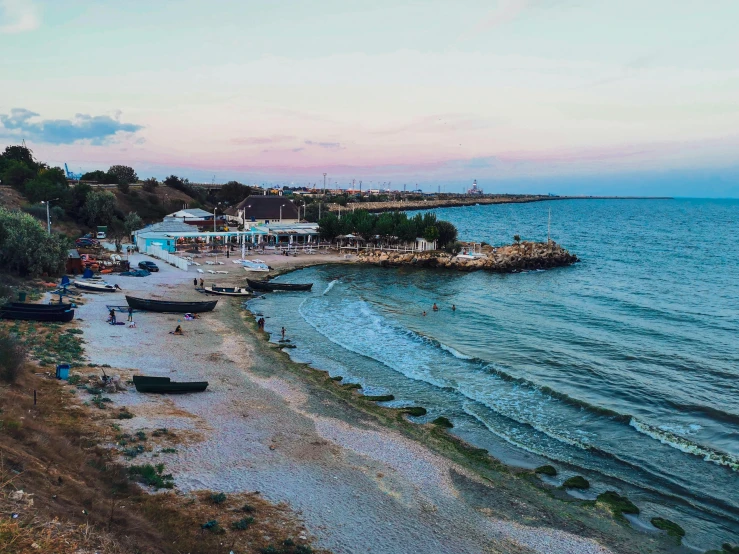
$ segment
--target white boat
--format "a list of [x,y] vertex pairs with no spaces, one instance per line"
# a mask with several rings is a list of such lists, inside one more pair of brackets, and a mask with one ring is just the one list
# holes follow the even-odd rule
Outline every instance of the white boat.
[[244,260],[242,263],[245,270],[249,272],[268,272],[269,268],[266,263],[261,260],[254,259],[256,260]]
[[487,258],[487,255],[481,252],[481,243],[476,243],[471,247],[466,248],[461,251],[456,256],[457,259],[471,260]]
[[247,296],[251,294],[249,290],[245,288],[235,287],[221,287],[214,285],[209,287],[208,286],[204,287],[204,290],[209,293],[221,295],[232,296]]
[[110,284],[103,281],[78,281],[76,279],[73,283],[75,287],[84,290],[102,292],[116,292],[121,290],[120,288],[116,288],[116,286]]

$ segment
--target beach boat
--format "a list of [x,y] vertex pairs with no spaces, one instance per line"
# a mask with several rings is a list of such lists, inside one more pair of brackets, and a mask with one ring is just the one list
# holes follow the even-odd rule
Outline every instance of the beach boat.
[[79,281],[75,280],[73,283],[75,287],[83,290],[101,292],[116,292],[121,290],[121,289],[103,281],[94,282],[94,281],[87,282],[85,281]]
[[261,291],[306,291],[311,290],[313,283],[301,284],[271,282],[263,280],[255,280],[247,279],[247,283],[251,289]]
[[15,309],[45,311],[64,311],[72,309],[72,303],[50,304],[36,304],[21,302],[11,302],[0,308],[1,309]]
[[150,393],[158,393],[162,394],[166,393],[173,394],[177,394],[193,392],[201,392],[205,391],[209,383],[207,381],[199,382],[178,382],[172,381],[167,377],[133,376],[133,379],[137,392]]
[[10,320],[20,320],[46,322],[55,322],[64,323],[72,321],[74,317],[74,310],[52,311],[54,310],[29,310],[3,307],[0,311],[0,318]]
[[245,288],[235,287],[221,287],[214,285],[209,287],[208,286],[204,287],[204,290],[209,293],[221,295],[234,296],[247,296],[251,294],[249,290]]
[[268,272],[269,268],[267,264],[261,260],[243,260],[242,264],[245,270],[251,272]]
[[126,299],[129,306],[135,309],[145,311],[179,313],[199,313],[212,311],[217,304],[217,300],[207,301],[167,301],[138,298],[126,295]]

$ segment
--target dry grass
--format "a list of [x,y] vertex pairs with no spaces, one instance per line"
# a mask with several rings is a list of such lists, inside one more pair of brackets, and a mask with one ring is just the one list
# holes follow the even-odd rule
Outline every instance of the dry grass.
[[[273,551],[286,553],[307,552],[304,528],[286,506],[269,504],[257,494],[228,496],[225,502],[217,504],[210,501],[210,490],[186,497],[177,493],[149,494],[130,481],[126,468],[119,463],[116,450],[108,447],[114,416],[113,411],[80,407],[78,399],[56,380],[33,374],[34,367],[29,365],[24,370],[15,385],[0,386],[0,554],[35,552],[59,554],[96,552],[100,554],[157,553],[256,553],[272,545]],[[10,499],[17,489],[31,494],[32,502]],[[253,517],[243,530],[233,528],[232,524]],[[214,520],[219,523],[215,529],[202,529],[201,525]],[[38,404],[33,404],[33,390],[37,392]],[[245,503],[251,507],[249,512],[241,511]]]

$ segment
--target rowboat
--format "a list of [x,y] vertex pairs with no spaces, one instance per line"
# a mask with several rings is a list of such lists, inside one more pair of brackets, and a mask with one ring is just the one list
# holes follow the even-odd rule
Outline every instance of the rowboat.
[[217,300],[207,301],[167,301],[138,298],[126,295],[126,299],[129,306],[135,309],[146,311],[159,312],[184,313],[199,313],[212,311],[217,304]]
[[0,311],[0,318],[11,320],[21,320],[45,322],[56,322],[65,323],[71,321],[74,317],[74,310],[55,311],[51,310],[31,310],[8,308],[3,307]]
[[261,260],[255,260],[245,260],[241,262],[245,270],[249,272],[268,272],[269,268],[267,264]]
[[255,280],[247,279],[247,283],[252,290],[267,291],[276,291],[280,290],[285,291],[306,291],[311,290],[313,283],[301,284],[271,282],[263,280]]
[[249,290],[245,288],[235,287],[219,287],[214,285],[209,287],[208,286],[204,287],[204,290],[209,293],[221,295],[232,296],[247,296],[251,294]]
[[21,302],[11,302],[0,308],[1,309],[18,309],[27,310],[50,311],[65,311],[73,308],[71,303],[51,304],[36,304]]
[[75,287],[84,290],[100,292],[116,292],[121,290],[120,288],[116,288],[116,286],[110,284],[103,281],[95,282],[91,282],[79,281],[75,280],[73,283]]
[[172,394],[177,393],[200,392],[205,391],[209,383],[207,381],[199,382],[175,382],[166,377],[133,376],[133,379],[137,392],[160,393],[168,393]]

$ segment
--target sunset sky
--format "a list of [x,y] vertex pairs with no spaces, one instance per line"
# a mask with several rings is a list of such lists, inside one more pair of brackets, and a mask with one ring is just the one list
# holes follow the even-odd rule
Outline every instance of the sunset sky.
[[475,178],[489,192],[548,192],[590,194],[669,194],[689,196],[739,196],[739,8],[737,0],[629,0],[369,1],[335,0],[260,2],[245,0],[176,1],[0,0],[0,147],[25,140],[40,159],[83,172],[119,163],[133,166],[142,177],[176,174],[198,181],[237,179],[245,183],[322,183],[324,172],[344,186],[353,178],[375,188],[381,182],[458,192]]

